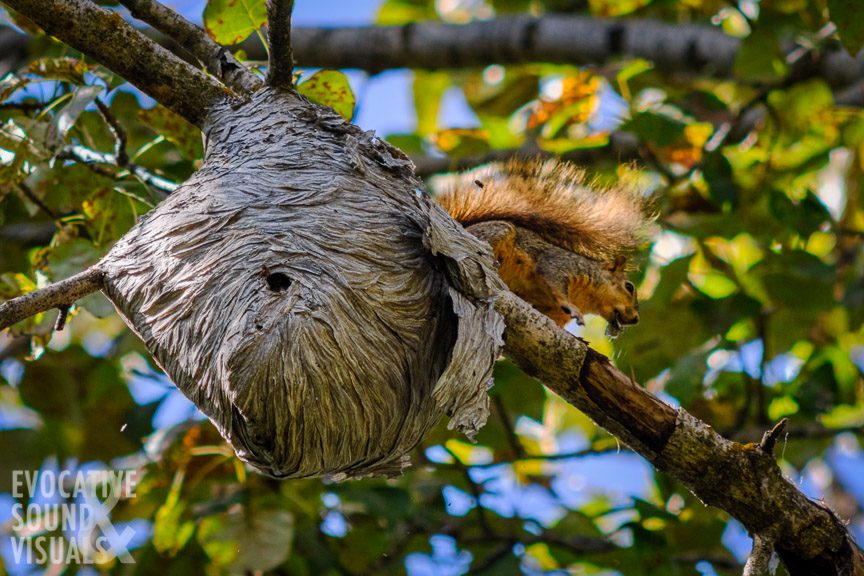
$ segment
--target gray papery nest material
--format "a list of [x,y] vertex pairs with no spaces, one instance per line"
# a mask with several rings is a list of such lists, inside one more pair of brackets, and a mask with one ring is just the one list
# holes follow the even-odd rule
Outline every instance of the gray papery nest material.
[[241,105],[216,109],[206,130],[208,145],[204,166],[166,200],[140,220],[98,265],[104,272],[104,291],[176,385],[209,417],[243,460],[275,478],[327,475],[337,479],[373,474],[396,475],[408,464],[407,454],[445,413],[451,426],[471,436],[486,422],[492,366],[502,343],[503,322],[492,306],[501,288],[488,246],[469,235],[423,193],[406,157],[383,141],[289,91],[263,90]]

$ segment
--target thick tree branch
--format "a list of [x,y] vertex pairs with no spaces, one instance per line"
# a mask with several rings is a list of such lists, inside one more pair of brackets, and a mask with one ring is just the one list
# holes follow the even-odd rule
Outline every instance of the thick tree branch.
[[262,85],[261,80],[234,57],[230,51],[208,37],[204,30],[187,20],[181,15],[170,8],[154,0],[120,0],[133,16],[149,24],[178,44],[203,64],[209,72],[239,93],[243,94],[255,91]]
[[772,540],[790,575],[864,575],[864,553],[852,540],[843,523],[826,507],[809,499],[783,476],[772,455],[755,445],[743,445],[724,439],[712,429],[683,410],[676,410],[660,401],[611,365],[605,357],[587,347],[585,342],[557,328],[553,322],[510,293],[505,293],[495,306],[506,319],[505,353],[526,371],[645,457],[659,470],[666,472],[681,481],[705,503],[721,508],[740,520],[750,532]]
[[[433,69],[473,67],[531,62],[546,62],[570,64],[598,64],[620,56],[648,58],[660,69],[669,72],[697,72],[719,77],[732,77],[740,40],[724,34],[719,28],[696,24],[677,24],[646,20],[610,20],[581,16],[550,15],[537,18],[525,16],[506,17],[460,25],[425,22],[389,27],[295,28],[293,35],[295,58],[302,66],[364,69],[371,72],[403,67]],[[798,70],[806,70],[809,76],[820,76],[833,86],[844,86],[861,79],[864,74],[864,52],[855,59],[839,48],[822,53],[810,53],[795,64]],[[261,50],[250,43],[242,46],[253,59],[264,59]]]
[[0,304],[0,330],[7,328],[29,317],[54,308],[67,308],[77,300],[102,288],[103,282],[103,272],[97,267],[92,267],[75,275],[45,287],[12,299]]
[[200,127],[205,123],[208,109],[215,103],[231,97],[231,93],[216,81],[135,30],[118,14],[102,8],[89,0],[3,0],[5,4],[26,16],[53,36],[95,59],[173,111]]
[[290,88],[293,84],[293,58],[291,32],[291,14],[293,6],[293,0],[268,0],[267,5],[268,16],[269,64],[267,81],[272,87]]

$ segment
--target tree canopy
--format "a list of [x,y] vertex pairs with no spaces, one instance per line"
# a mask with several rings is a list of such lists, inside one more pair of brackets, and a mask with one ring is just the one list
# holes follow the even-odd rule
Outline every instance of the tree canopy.
[[[299,72],[298,91],[350,119],[365,100],[351,80],[395,68],[411,68],[415,130],[381,135],[408,154],[434,191],[439,174],[511,157],[558,156],[586,166],[599,186],[622,181],[653,197],[658,231],[633,260],[642,321],[612,342],[598,317],[573,330],[668,405],[683,408],[746,451],[775,452],[783,476],[825,507],[860,543],[864,538],[864,118],[864,25],[852,2],[807,0],[739,1],[582,0],[382,1],[373,26],[293,29],[293,57],[267,65],[265,0],[201,2],[201,22],[209,40],[193,35],[147,0],[124,0],[135,26],[201,69],[197,95],[203,103],[219,91],[212,77],[238,90],[289,82]],[[422,442],[403,477],[335,483],[314,479],[279,482],[247,470],[215,430],[171,384],[100,293],[81,299],[59,331],[55,312],[39,313],[0,335],[0,491],[9,494],[14,470],[98,466],[141,470],[135,498],[122,500],[112,512],[114,524],[135,527],[134,567],[107,556],[97,568],[111,573],[440,574],[739,574],[750,548],[745,528],[727,512],[704,504],[687,488],[695,480],[656,470],[570,403],[563,367],[549,353],[537,374],[561,399],[504,358],[496,364],[491,417],[473,444],[441,424]],[[0,71],[0,158],[0,298],[8,299],[71,276],[98,261],[131,226],[199,168],[205,153],[190,96],[156,103],[125,82],[140,63],[127,60],[106,67],[42,32],[26,15],[8,10],[0,36]],[[442,105],[455,93],[472,111],[461,126],[441,123]],[[710,470],[718,493],[737,490],[737,478]],[[28,573],[5,549],[0,549],[8,573]],[[142,89],[151,95],[166,78],[151,79]],[[557,369],[564,384],[549,384]]]

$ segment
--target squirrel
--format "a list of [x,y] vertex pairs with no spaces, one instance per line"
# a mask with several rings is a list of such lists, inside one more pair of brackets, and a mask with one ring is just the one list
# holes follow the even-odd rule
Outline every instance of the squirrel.
[[615,338],[626,325],[637,324],[639,317],[636,287],[627,277],[627,255],[641,244],[648,227],[647,202],[639,193],[626,187],[599,189],[587,183],[585,172],[568,163],[555,160],[512,160],[505,163],[490,164],[451,178],[436,199],[449,214],[475,236],[489,243],[499,264],[498,274],[511,290],[561,326],[573,319],[583,326],[585,314],[597,314],[608,320],[606,334]]

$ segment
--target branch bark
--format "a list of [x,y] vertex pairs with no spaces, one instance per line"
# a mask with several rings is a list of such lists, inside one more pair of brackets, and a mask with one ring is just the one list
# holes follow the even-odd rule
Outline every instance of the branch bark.
[[230,98],[231,94],[226,88],[200,70],[183,61],[133,28],[118,14],[102,8],[89,0],[2,0],[5,4],[31,19],[49,34],[56,37],[79,51],[92,57],[173,111],[200,127],[205,123],[208,109],[216,102]]
[[267,80],[269,85],[280,88],[290,88],[293,84],[293,58],[291,32],[291,14],[293,6],[293,0],[268,0],[267,4],[268,18],[269,59],[268,76]]
[[657,469],[668,473],[682,482],[705,503],[721,508],[740,520],[749,531],[774,542],[774,548],[792,576],[818,575],[864,575],[864,552],[854,543],[844,525],[827,507],[808,498],[783,476],[772,455],[754,444],[741,445],[723,438],[708,426],[681,409],[676,410],[660,401],[611,365],[607,358],[587,347],[585,342],[557,328],[553,322],[510,293],[505,293],[495,306],[506,319],[505,353],[523,369],[649,460]]
[[262,84],[261,80],[234,57],[230,51],[208,37],[204,30],[187,20],[183,16],[166,6],[153,0],[120,0],[134,17],[147,23],[173,40],[203,64],[209,72],[239,93],[246,94],[257,90]]
[[92,267],[71,277],[54,283],[44,288],[33,291],[0,304],[0,331],[29,317],[54,308],[67,308],[79,299],[102,288],[103,284],[103,272],[97,267]]
[[[445,69],[532,62],[546,62],[570,64],[598,64],[616,57],[639,57],[649,59],[662,71],[700,73],[720,77],[732,77],[740,40],[726,35],[719,28],[697,24],[675,24],[649,20],[610,20],[581,16],[550,15],[541,17],[515,16],[460,25],[425,22],[386,27],[296,28],[292,34],[296,61],[304,66],[363,69],[374,73],[393,68]],[[864,77],[864,52],[854,59],[839,47],[835,50],[810,54],[795,66],[807,69],[809,76],[820,76],[833,86],[845,86]],[[250,42],[242,45],[252,59],[265,59],[261,49]]]

